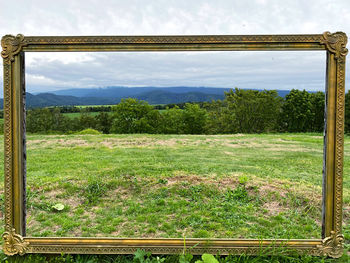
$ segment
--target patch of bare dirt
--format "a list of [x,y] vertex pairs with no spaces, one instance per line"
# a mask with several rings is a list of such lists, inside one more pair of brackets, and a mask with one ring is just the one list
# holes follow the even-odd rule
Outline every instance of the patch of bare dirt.
[[122,222],[115,231],[111,233],[111,236],[113,236],[117,237],[121,235],[121,232],[126,224],[128,223],[126,222]]
[[273,202],[268,202],[264,203],[263,208],[264,208],[269,211],[268,212],[269,215],[277,215],[282,212],[287,210],[289,209],[285,207],[280,204],[280,202],[276,201],[271,201]]
[[284,189],[280,186],[273,185],[269,184],[259,185],[259,195],[263,197],[267,196],[270,193],[277,193],[282,197],[286,197],[286,195],[288,192],[288,190]]
[[170,186],[184,182],[191,183],[192,185],[196,185],[201,183],[202,182],[206,181],[205,178],[199,176],[193,175],[187,175],[183,174],[185,175],[176,175],[167,179],[167,186]]
[[[46,192],[42,192],[50,201],[50,203],[54,204],[58,203],[62,203],[63,205],[68,206],[73,210],[77,207],[82,203],[81,199],[76,196],[65,196],[63,190],[62,190],[57,189]],[[40,200],[35,200],[38,202],[40,202]]]
[[238,182],[238,178],[241,173],[233,174],[229,176],[221,178],[220,179],[216,178],[216,175],[212,175],[204,176],[206,177],[191,174],[187,174],[181,171],[178,171],[173,177],[167,178],[167,186],[170,186],[186,182],[192,185],[198,185],[202,183],[207,184],[213,185],[219,189],[233,188],[237,186]]
[[62,190],[54,189],[56,190],[52,190],[48,192],[46,192],[43,194],[51,199],[54,199],[58,197],[56,196],[59,196],[64,193],[63,192]]
[[133,193],[129,190],[121,187],[116,187],[118,188],[113,189],[109,191],[108,191],[103,199],[106,200],[114,200],[114,203],[117,196],[119,198],[122,200],[125,200],[131,197],[132,197]]
[[244,147],[244,145],[236,143],[232,143],[234,144],[227,142],[226,142],[221,145],[233,148],[240,148]]

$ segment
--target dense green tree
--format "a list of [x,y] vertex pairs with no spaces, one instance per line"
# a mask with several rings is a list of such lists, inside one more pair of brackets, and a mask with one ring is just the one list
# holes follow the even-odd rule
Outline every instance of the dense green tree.
[[51,127],[51,131],[58,131],[63,133],[69,130],[71,130],[69,118],[65,116],[61,113],[59,108],[53,108],[55,109],[51,110],[51,118],[52,123]]
[[39,108],[27,111],[26,120],[26,129],[28,132],[37,133],[46,133],[50,131],[52,129],[51,114],[50,110],[48,108],[44,108],[42,109]]
[[82,111],[79,117],[79,126],[80,126],[79,130],[89,129],[96,129],[97,123],[97,121],[92,115],[85,111]]
[[106,112],[99,112],[99,114],[95,116],[96,124],[96,129],[100,131],[105,134],[109,134],[112,124],[113,120],[111,115]]
[[276,116],[278,116],[280,112],[281,102],[281,97],[279,97],[277,91],[273,90],[266,90],[262,91],[252,90],[244,90],[236,88],[235,91],[231,90],[229,92],[225,92],[225,99],[229,106],[230,112],[228,113],[234,114],[238,132],[247,133],[257,133],[274,131],[277,126],[277,120]]
[[310,93],[304,90],[302,91],[294,89],[287,95],[286,94],[285,100],[282,106],[282,111],[280,117],[280,122],[283,130],[290,132],[303,132],[312,131],[313,119],[313,113],[311,97]]
[[207,118],[207,113],[205,109],[201,108],[198,104],[186,103],[183,112],[183,119],[185,126],[183,131],[187,134],[203,134],[205,131],[205,126]]
[[147,113],[146,116],[142,117],[139,121],[143,123],[142,127],[141,125],[139,126],[143,128],[138,132],[145,132],[153,134],[161,133],[161,127],[163,123],[163,117],[159,111],[154,109],[153,109]]
[[168,107],[165,112],[162,115],[162,125],[160,131],[160,133],[171,134],[183,134],[185,131],[184,114],[182,109],[181,109],[177,106],[174,107],[170,109]]
[[26,118],[26,131],[34,133],[41,133],[60,132],[64,133],[70,130],[70,119],[62,114],[58,108],[51,109],[45,108],[41,108],[43,109],[37,108],[39,109],[28,110]]
[[234,111],[232,105],[225,100],[221,101],[222,100],[216,100],[218,101],[213,101],[209,103],[205,103],[203,106],[207,112],[207,120],[205,129],[206,133],[211,134],[223,134],[236,133],[238,132],[236,120]]
[[138,100],[133,98],[128,98],[126,99],[122,99],[121,102],[112,108],[113,112],[114,112],[113,117],[113,121],[111,129],[111,132],[116,133],[146,133],[150,131],[150,125],[147,120],[146,116],[153,110],[155,109],[145,101]]
[[324,92],[318,92],[314,93],[310,93],[311,106],[312,116],[310,131],[317,132],[322,132],[324,129],[324,124],[325,104],[325,96]]

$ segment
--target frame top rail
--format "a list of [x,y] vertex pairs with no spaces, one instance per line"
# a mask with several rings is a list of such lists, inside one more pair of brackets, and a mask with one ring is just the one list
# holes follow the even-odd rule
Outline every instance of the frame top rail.
[[37,52],[75,52],[82,51],[86,52],[91,51],[232,51],[265,50],[327,50],[333,53],[336,53],[336,57],[345,56],[347,52],[346,46],[347,40],[346,34],[342,32],[331,33],[327,32],[321,34],[272,35],[170,35],[156,36],[152,35],[138,36],[24,36],[20,34],[16,36],[10,35],[3,36],[1,43],[3,50],[1,54],[6,63],[10,63],[15,55],[22,51]]

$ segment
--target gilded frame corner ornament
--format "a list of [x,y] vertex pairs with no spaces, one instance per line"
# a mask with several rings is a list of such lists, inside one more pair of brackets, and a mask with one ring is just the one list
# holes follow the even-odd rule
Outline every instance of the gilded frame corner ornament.
[[1,55],[5,63],[8,64],[14,61],[14,57],[20,52],[21,52],[22,48],[25,44],[24,37],[21,33],[16,36],[10,35],[6,35],[2,38],[1,43],[2,49]]
[[323,41],[320,43],[324,43],[329,51],[335,54],[335,58],[340,60],[344,59],[348,52],[348,49],[346,48],[347,42],[347,37],[345,33],[341,32],[331,33],[327,31],[323,33]]
[[25,204],[26,200],[25,173],[25,107],[24,52],[89,51],[204,51],[293,50],[325,50],[327,54],[325,131],[324,140],[324,153],[322,219],[322,234],[320,239],[303,240],[297,239],[285,240],[281,239],[271,240],[236,239],[186,239],[186,246],[193,248],[189,251],[194,254],[209,253],[218,254],[258,254],[262,250],[272,253],[277,246],[297,253],[338,258],[342,255],[344,239],[342,232],[342,202],[344,127],[345,71],[345,60],[347,53],[347,35],[342,32],[307,35],[249,35],[139,36],[41,36],[5,35],[1,41],[4,72],[4,93],[5,189],[5,232],[3,236],[3,252],[8,255],[31,253],[69,253],[92,254],[132,254],[139,248],[158,254],[171,254],[184,252],[184,244],[182,239],[142,239],[120,238],[75,238],[67,237],[43,238],[27,237],[25,233]]
[[3,250],[6,255],[14,255],[16,254],[23,255],[26,253],[29,243],[23,240],[23,237],[15,232],[15,228],[10,230],[12,231],[6,232],[2,235],[3,241]]

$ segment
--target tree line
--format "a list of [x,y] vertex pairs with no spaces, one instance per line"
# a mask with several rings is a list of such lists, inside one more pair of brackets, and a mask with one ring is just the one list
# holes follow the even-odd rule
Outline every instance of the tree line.
[[[28,110],[26,128],[29,133],[72,133],[87,129],[94,129],[106,134],[111,133],[141,133],[164,134],[215,134],[248,133],[291,132],[322,132],[324,128],[324,112],[325,96],[323,92],[310,93],[304,90],[302,91],[294,89],[282,99],[275,90],[258,91],[254,90],[243,90],[237,88],[225,93],[224,99],[210,102],[192,103],[184,103],[181,108],[177,105],[166,106],[165,109],[160,110],[144,101],[133,98],[123,99],[119,104],[109,107],[94,116],[88,113],[91,109],[84,111],[77,117],[73,118],[63,114],[68,109],[54,108],[40,108]],[[350,132],[350,122],[346,121],[346,131]],[[350,97],[348,92],[345,99],[350,102]],[[349,105],[347,109],[350,115]]]

